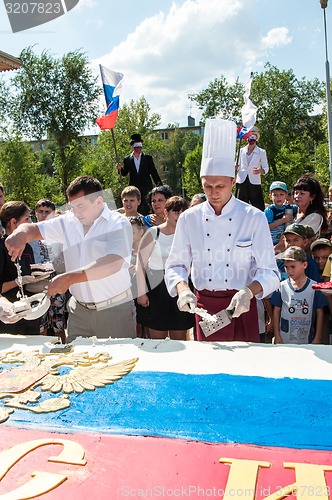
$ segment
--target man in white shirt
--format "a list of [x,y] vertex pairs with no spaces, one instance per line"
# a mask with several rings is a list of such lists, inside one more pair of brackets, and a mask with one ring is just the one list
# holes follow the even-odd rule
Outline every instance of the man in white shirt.
[[266,175],[269,169],[265,150],[257,146],[257,142],[259,138],[259,133],[255,132],[247,139],[249,144],[240,150],[239,162],[236,180],[236,197],[242,201],[249,203],[263,211],[265,208],[264,198],[261,186],[261,175]]
[[[172,248],[166,266],[165,279],[170,296],[178,296],[178,306],[180,310],[190,312],[197,306],[207,310],[210,314],[214,314],[226,308],[233,312],[231,324],[208,337],[205,336],[199,325],[200,317],[196,316],[197,340],[228,341],[238,340],[259,342],[259,336],[256,301],[252,297],[263,298],[279,287],[279,277],[268,225],[264,213],[253,207],[236,199],[232,194],[235,172],[234,163],[236,136],[236,125],[232,122],[214,119],[206,121],[201,170],[202,186],[208,200],[182,213],[178,221]],[[189,273],[197,294],[192,293],[188,285]]]
[[26,242],[36,239],[45,240],[48,245],[58,242],[62,244],[64,256],[66,272],[53,278],[48,287],[48,297],[57,293],[64,293],[69,289],[72,295],[68,305],[69,314],[68,327],[68,342],[79,336],[96,336],[101,338],[116,337],[135,337],[135,311],[131,293],[131,284],[129,270],[132,242],[132,230],[129,221],[116,211],[111,211],[104,202],[102,187],[99,181],[89,176],[81,176],[72,181],[67,190],[67,196],[72,211],[58,217],[33,224],[23,224],[5,241],[11,260],[19,259]]

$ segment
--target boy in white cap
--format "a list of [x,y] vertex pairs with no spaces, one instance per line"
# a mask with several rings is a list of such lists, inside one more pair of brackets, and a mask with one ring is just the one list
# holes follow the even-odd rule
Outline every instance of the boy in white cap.
[[[193,311],[197,305],[214,314],[226,308],[231,311],[233,319],[229,325],[206,338],[199,325],[200,317],[196,316],[197,340],[228,341],[238,340],[259,342],[256,300],[250,300],[255,296],[262,299],[279,287],[279,279],[272,242],[266,218],[260,210],[238,200],[232,195],[235,173],[234,161],[236,138],[236,126],[233,122],[216,119],[207,119],[205,129],[200,177],[207,201],[193,207],[182,214],[179,218],[171,251],[166,264],[165,279],[170,296],[178,296],[178,306],[181,311]],[[192,293],[188,285],[189,273],[197,294]]]
[[287,224],[292,223],[294,218],[299,208],[295,205],[286,204],[286,199],[288,191],[285,183],[281,181],[275,181],[270,185],[269,192],[269,197],[272,202],[264,211],[265,214],[268,221],[272,239],[274,245],[278,244]]

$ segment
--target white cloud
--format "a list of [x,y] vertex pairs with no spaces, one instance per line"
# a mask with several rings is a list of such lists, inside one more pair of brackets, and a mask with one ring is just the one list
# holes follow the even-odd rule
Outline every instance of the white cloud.
[[280,46],[288,45],[292,41],[292,37],[289,34],[289,30],[285,27],[277,27],[279,28],[274,28],[269,31],[266,36],[262,38],[262,43],[263,47],[267,48],[274,48]]
[[[162,12],[147,18],[121,43],[109,53],[93,62],[95,69],[99,63],[114,70],[125,74],[123,101],[135,100],[144,95],[149,103],[152,111],[161,114],[163,125],[176,121],[185,126],[190,104],[187,94],[198,92],[221,74],[230,79],[238,77],[246,82],[250,71],[261,65],[261,58],[266,59],[266,51],[270,48],[290,41],[287,30],[280,28],[272,29],[264,39],[266,43],[261,43],[262,36],[255,23],[250,6],[243,0],[186,0],[180,5],[174,2],[168,12]],[[192,114],[198,121],[200,112],[193,107]]]

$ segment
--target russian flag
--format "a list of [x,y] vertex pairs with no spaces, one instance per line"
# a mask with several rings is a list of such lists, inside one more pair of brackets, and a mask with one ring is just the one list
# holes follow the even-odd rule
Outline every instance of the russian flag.
[[248,81],[245,86],[245,91],[243,96],[245,105],[242,108],[242,122],[243,124],[237,134],[237,138],[241,139],[242,138],[247,139],[251,134],[251,130],[254,125],[256,121],[256,116],[258,108],[254,105],[250,99],[250,94],[253,77],[253,73],[251,73]]
[[103,86],[107,108],[105,113],[106,114],[96,120],[96,124],[97,123],[101,130],[113,129],[115,125],[117,119],[119,106],[119,96],[121,91],[123,78],[125,76],[121,73],[115,72],[100,65],[100,69]]

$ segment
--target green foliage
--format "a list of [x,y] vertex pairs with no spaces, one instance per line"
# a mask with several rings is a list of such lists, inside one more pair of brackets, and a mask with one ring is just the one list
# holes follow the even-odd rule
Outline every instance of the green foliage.
[[167,174],[167,184],[169,184],[174,194],[183,195],[185,190],[185,186],[183,180],[184,168],[183,164],[185,160],[187,153],[195,149],[196,145],[201,142],[201,137],[193,132],[185,132],[176,127],[174,131],[170,136],[170,140],[167,144],[165,155],[163,160],[163,164],[166,168]]
[[32,207],[40,197],[40,187],[43,181],[43,177],[38,173],[39,163],[38,158],[28,143],[22,141],[20,137],[15,137],[2,144],[0,148],[0,177],[5,189],[7,201],[12,200],[23,201]]
[[202,115],[204,119],[218,116],[224,119],[234,120],[236,122],[241,123],[241,108],[243,105],[243,100],[244,86],[237,78],[234,85],[230,85],[222,74],[220,78],[210,82],[207,88],[196,94],[190,94],[189,99],[195,102],[203,111]]
[[22,67],[12,79],[12,84],[16,90],[15,95],[17,116],[13,117],[15,122],[22,132],[30,137],[39,138],[47,136],[66,143],[78,136],[88,125],[92,123],[98,112],[98,104],[97,100],[101,92],[96,83],[96,79],[92,74],[87,56],[79,51],[70,52],[64,55],[61,59],[57,59],[46,51],[39,56],[33,53],[32,48],[30,47],[21,52],[20,56],[22,63]]
[[82,139],[73,139],[62,149],[55,140],[53,145],[55,154],[54,156],[53,169],[54,173],[59,180],[63,193],[72,180],[80,174],[82,166]]
[[202,186],[200,178],[200,169],[202,153],[202,145],[197,143],[196,149],[192,151],[187,153],[184,163],[183,183],[188,197],[191,198],[194,194],[202,192]]
[[[306,171],[315,171],[325,184],[327,175],[326,164],[316,161],[320,145],[326,136],[323,124],[325,120],[321,114],[314,114],[315,110],[322,106],[325,100],[323,83],[316,79],[308,82],[305,78],[297,79],[291,69],[281,71],[267,63],[263,72],[254,74],[250,97],[253,103],[258,107],[257,124],[260,134],[259,146],[266,149],[270,170],[269,174],[264,178],[263,187],[267,198],[268,186],[272,180],[285,180],[291,187],[300,174]],[[189,96],[202,109],[204,118],[218,115],[236,121],[239,125],[242,121],[241,112],[243,101],[244,86],[237,80],[233,85],[228,83],[223,75],[210,83],[206,89],[197,94],[193,94]]]
[[[181,131],[178,124],[170,124],[169,141],[163,141],[158,131],[161,116],[152,112],[144,96],[121,107],[116,125],[113,132],[116,143],[115,153],[112,131],[102,131],[95,145],[79,137],[100,113],[98,106],[98,98],[103,91],[91,72],[86,55],[79,51],[71,52],[59,59],[45,51],[39,56],[34,54],[31,47],[21,52],[22,67],[12,78],[9,85],[0,79],[0,135],[6,138],[0,147],[0,175],[10,199],[20,199],[32,204],[40,197],[47,196],[60,205],[65,201],[64,190],[76,175],[89,174],[99,178],[105,188],[110,188],[118,201],[122,188],[128,184],[129,178],[120,179],[115,165],[130,153],[130,136],[134,133],[140,133],[144,140],[144,152],[152,155],[163,181],[169,183],[175,193],[181,194],[184,190],[189,197],[202,190],[199,175],[202,147],[202,137],[190,132]],[[268,188],[272,180],[284,180],[290,188],[298,177],[306,171],[314,172],[326,191],[329,184],[329,159],[327,143],[327,134],[324,84],[316,79],[312,81],[296,78],[292,70],[279,70],[268,63],[262,72],[254,75],[251,92],[251,100],[258,106],[257,123],[261,135],[259,146],[266,149],[271,172],[263,178],[262,184],[266,201],[268,201]],[[189,96],[203,111],[203,118],[218,116],[241,123],[244,87],[238,79],[232,84],[222,75],[215,79],[202,91]],[[35,154],[21,138],[48,138],[48,148]],[[14,138],[10,137],[13,124],[18,133]],[[323,108],[323,112],[313,112]]]
[[27,137],[39,139],[46,136],[57,144],[57,169],[61,183],[61,187],[64,192],[70,180],[78,166],[73,162],[72,148],[73,141],[77,141],[78,137],[88,125],[92,123],[98,114],[98,98],[103,90],[97,86],[96,79],[92,74],[87,56],[79,51],[70,52],[58,60],[45,50],[39,57],[30,47],[23,50],[20,56],[22,63],[22,67],[12,79],[12,92],[10,98],[11,117],[18,130]]
[[314,157],[314,169],[318,180],[321,184],[326,196],[328,196],[328,189],[330,185],[329,154],[328,143],[324,142],[319,144],[316,149]]
[[298,80],[291,69],[281,71],[269,64],[265,64],[266,72],[254,75],[251,93],[251,98],[258,108],[257,123],[261,135],[260,146],[266,149],[269,163],[275,177],[279,176],[278,156],[281,146],[286,146],[287,148],[299,138],[304,142],[310,139],[311,150],[307,148],[303,160],[304,164],[307,160],[309,155],[314,153],[313,147],[315,142],[323,139],[321,128],[321,118],[313,116],[315,106],[323,104],[323,84],[316,79],[307,82],[304,78]]
[[99,134],[98,142],[94,145],[85,145],[82,163],[82,175],[91,175],[99,179],[105,189],[110,187],[113,191],[115,196],[119,195],[121,191],[120,177],[116,168],[116,161],[113,141],[111,131],[104,131]]

